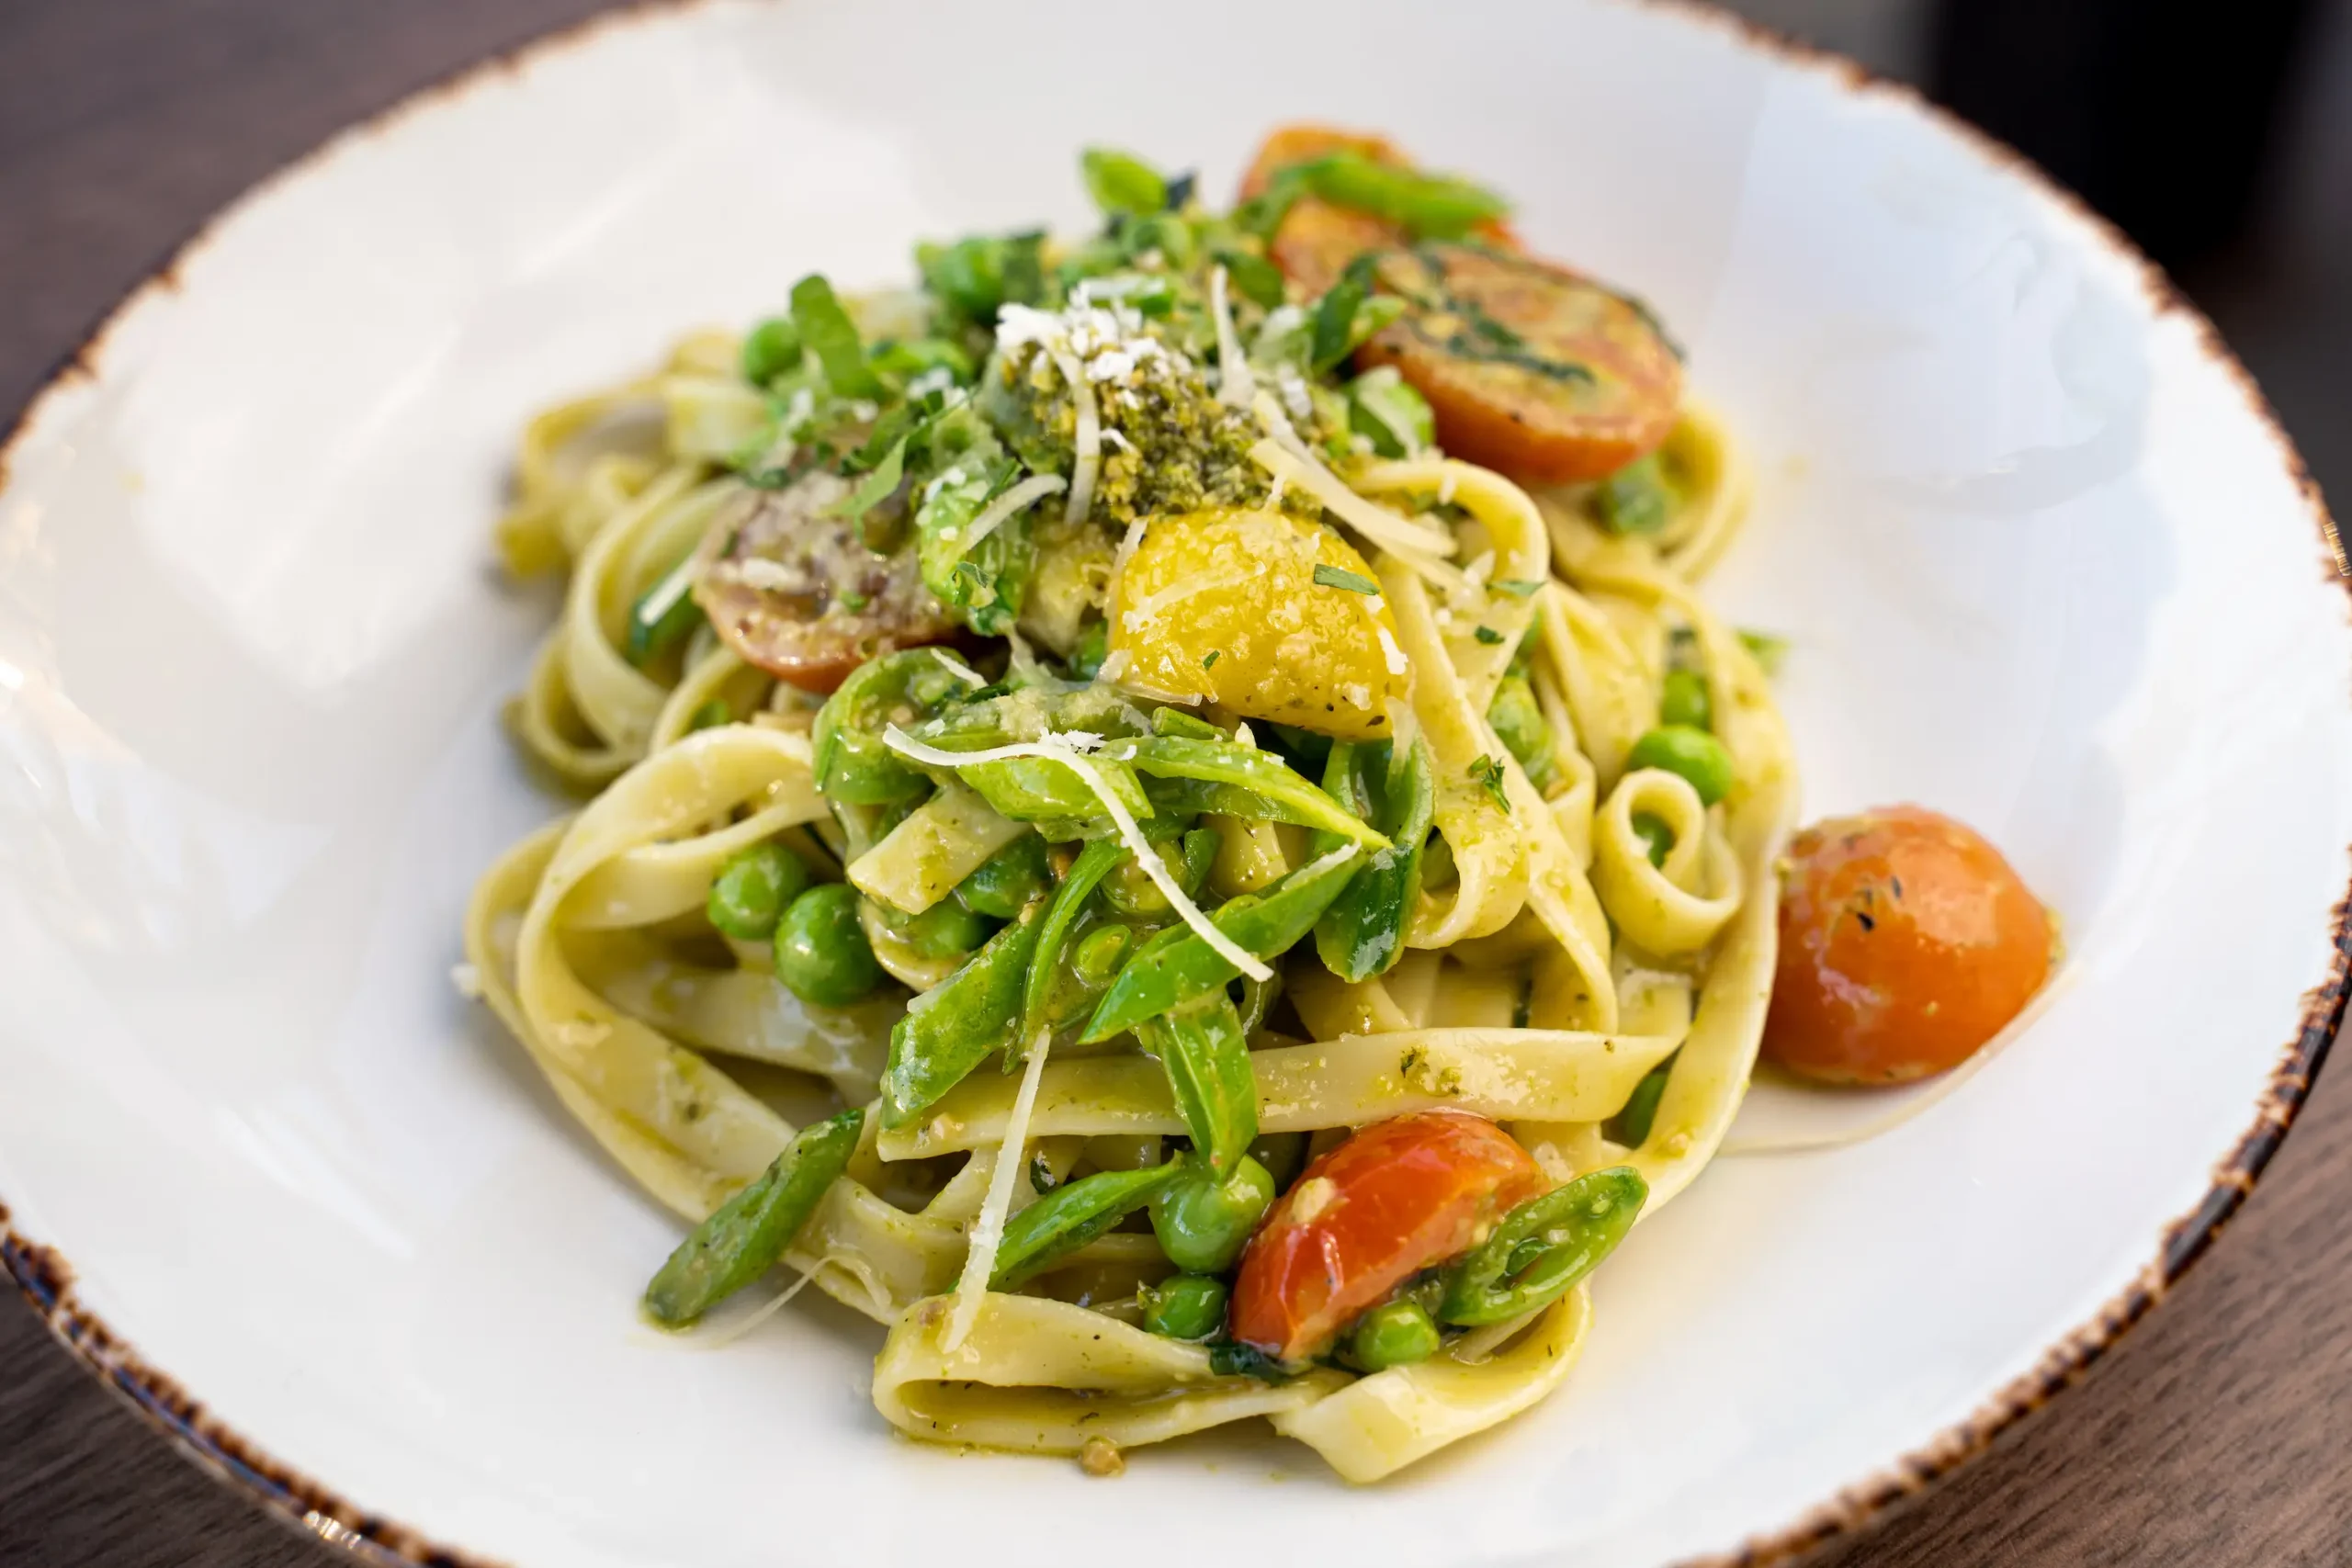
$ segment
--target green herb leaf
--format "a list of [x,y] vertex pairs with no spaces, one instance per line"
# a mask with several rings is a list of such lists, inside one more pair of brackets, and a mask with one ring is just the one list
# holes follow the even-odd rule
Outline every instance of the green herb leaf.
[[860,518],[889,497],[898,488],[903,477],[908,438],[901,436],[889,448],[871,472],[852,491],[823,510],[821,516]]
[[1531,596],[1544,585],[1535,580],[1499,579],[1492,581],[1489,585],[1494,591],[1521,598]]
[[1310,367],[1317,374],[1324,373],[1347,356],[1355,343],[1354,329],[1358,313],[1370,298],[1377,258],[1374,253],[1365,253],[1351,261],[1341,276],[1321,298],[1312,318],[1310,340]]
[[1226,268],[1229,280],[1238,294],[1268,310],[1279,307],[1284,300],[1283,276],[1276,265],[1262,257],[1239,251],[1226,250],[1216,253],[1216,259]]
[[1482,754],[1470,764],[1467,771],[1472,779],[1481,784],[1503,809],[1510,810],[1510,803],[1505,785],[1506,771],[1500,761],[1491,756]]
[[846,398],[878,399],[885,390],[868,364],[857,330],[822,274],[811,274],[796,283],[791,293],[791,318],[803,344],[817,355],[827,383],[836,394]]
[[1474,635],[1479,643],[1489,646],[1498,646],[1506,640],[1504,634],[1489,626],[1482,625],[1476,628]]
[[1204,671],[1212,669],[1221,656],[1221,650],[1212,650],[1205,654],[1201,661],[1201,668]]
[[1169,186],[1163,175],[1134,155],[1110,149],[1090,148],[1081,153],[1081,175],[1090,197],[1105,214],[1125,214],[1139,218],[1159,213],[1168,207]]
[[1336,588],[1361,594],[1375,595],[1380,592],[1379,583],[1359,573],[1327,564],[1318,564],[1313,569],[1312,579],[1317,585]]

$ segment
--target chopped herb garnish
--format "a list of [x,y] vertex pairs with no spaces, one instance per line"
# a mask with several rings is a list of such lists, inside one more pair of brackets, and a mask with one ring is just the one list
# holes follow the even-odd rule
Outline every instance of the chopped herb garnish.
[[838,601],[842,607],[854,613],[861,612],[867,608],[870,602],[867,595],[855,590],[846,590],[838,594]]
[[903,435],[893,445],[869,474],[849,493],[824,510],[821,515],[859,518],[888,498],[898,488],[903,477],[907,441]]
[[1504,634],[1489,626],[1482,625],[1476,627],[1474,634],[1477,641],[1487,646],[1497,646],[1506,641]]
[[1221,656],[1221,650],[1211,650],[1201,660],[1201,668],[1204,671],[1212,669]]
[[1497,579],[1489,586],[1497,592],[1521,598],[1531,596],[1542,587],[1542,582],[1532,580],[1509,579]]
[[1472,779],[1481,784],[1505,811],[1510,807],[1504,784],[1505,770],[1500,761],[1491,756],[1482,754],[1470,764],[1467,771]]
[[1316,585],[1336,588],[1365,595],[1374,595],[1380,592],[1379,586],[1374,580],[1344,569],[1326,564],[1318,564],[1313,570],[1312,580]]
[[1366,253],[1351,261],[1342,274],[1317,303],[1312,321],[1310,349],[1311,367],[1318,374],[1336,365],[1350,353],[1355,342],[1354,331],[1359,312],[1370,299],[1377,259],[1376,253]]
[[836,394],[847,398],[878,399],[885,389],[867,362],[858,331],[822,274],[811,274],[796,283],[791,292],[791,317],[803,344],[817,356],[828,385]]

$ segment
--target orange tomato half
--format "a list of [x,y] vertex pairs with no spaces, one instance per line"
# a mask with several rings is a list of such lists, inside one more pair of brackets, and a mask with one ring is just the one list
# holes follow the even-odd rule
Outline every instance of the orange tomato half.
[[1467,1251],[1510,1209],[1551,1186],[1532,1157],[1495,1122],[1465,1112],[1437,1110],[1408,1114],[1368,1126],[1308,1167],[1251,1240],[1240,1262],[1227,1325],[1233,1337],[1287,1361],[1310,1358],[1326,1348],[1355,1318],[1420,1270]]
[[1933,811],[1905,805],[1826,821],[1800,832],[1791,843],[1781,908],[1779,959],[1762,1047],[1765,1057],[1810,1078],[1844,1084],[1899,1083],[1947,1070],[1965,1060],[2015,1018],[2048,978],[2055,944],[2052,917],[1995,847],[1967,826]]

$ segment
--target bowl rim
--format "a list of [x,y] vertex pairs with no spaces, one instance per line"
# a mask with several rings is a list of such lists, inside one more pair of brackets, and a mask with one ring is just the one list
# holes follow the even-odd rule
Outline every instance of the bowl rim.
[[[2244,1132],[2218,1162],[2202,1199],[2163,1229],[2153,1255],[2122,1290],[1967,1416],[1781,1525],[1727,1551],[1684,1559],[1670,1568],[1785,1568],[1836,1540],[1866,1532],[1986,1451],[2000,1436],[2079,1382],[2163,1299],[2237,1213],[2287,1135],[2344,1023],[2352,984],[2352,886],[2331,909],[2329,974],[2303,996],[2296,1032],[2284,1045]],[[0,1197],[0,1264],[64,1350],[190,1461],[275,1517],[364,1562],[445,1568],[500,1568],[494,1558],[437,1542],[400,1521],[357,1505],[237,1433],[76,1298],[73,1267],[57,1248],[21,1234]],[[1719,34],[1741,50],[1821,78],[1851,97],[1877,97],[1919,116],[2051,201],[2063,220],[2133,272],[2156,321],[2178,315],[2197,336],[2199,354],[2231,381],[2272,442],[2316,532],[2327,574],[2352,605],[2352,561],[2316,481],[2260,389],[2208,317],[2122,231],[2028,156],[1917,92],[1852,60],[1729,12],[1714,0],[1611,0]],[[259,177],[198,223],[54,360],[0,434],[0,493],[6,492],[13,457],[53,398],[98,377],[109,337],[149,298],[182,292],[181,269],[247,211],[281,187],[326,171],[337,159],[427,113],[618,30],[651,26],[713,6],[714,0],[634,0],[468,62],[348,124]]]

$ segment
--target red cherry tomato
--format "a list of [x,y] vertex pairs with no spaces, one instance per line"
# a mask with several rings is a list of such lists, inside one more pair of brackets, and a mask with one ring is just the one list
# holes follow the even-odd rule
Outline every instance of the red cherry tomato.
[[1964,1060],[2008,1023],[2045,983],[2052,959],[2054,929],[2049,914],[1995,847],[1967,826],[1937,813],[1908,805],[1825,821],[1803,831],[1792,841],[1781,910],[1778,967],[1762,1047],[1765,1056],[1803,1076],[1837,1083],[1895,1083],[1945,1071]]
[[1464,1112],[1429,1110],[1368,1126],[1311,1165],[1252,1238],[1241,1260],[1227,1323],[1233,1337],[1283,1359],[1297,1360],[1320,1353],[1360,1313],[1379,1303],[1415,1273],[1469,1250],[1513,1207],[1551,1186],[1532,1157],[1494,1122]]

